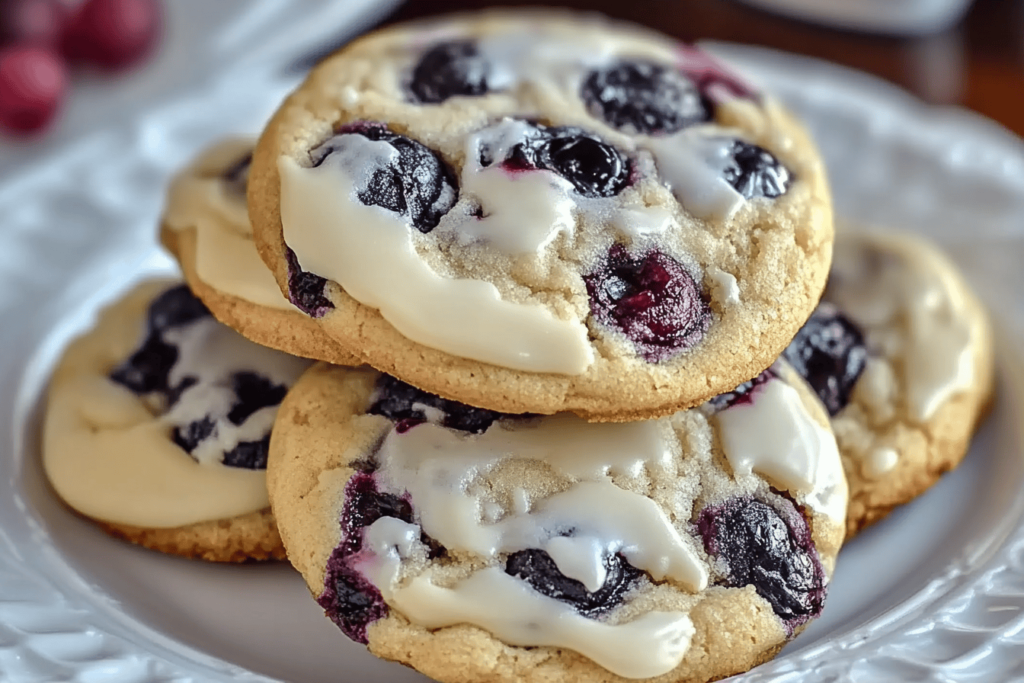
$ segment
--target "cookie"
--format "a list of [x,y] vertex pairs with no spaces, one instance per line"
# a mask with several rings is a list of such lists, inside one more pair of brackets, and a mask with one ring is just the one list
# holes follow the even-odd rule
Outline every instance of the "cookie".
[[336,341],[371,365],[427,391],[483,408],[513,413],[572,411],[593,420],[633,420],[665,415],[702,402],[757,375],[775,360],[813,310],[824,287],[831,255],[831,205],[822,162],[806,132],[775,100],[750,86],[699,50],[638,27],[566,12],[498,11],[388,28],[347,46],[316,68],[279,109],[258,141],[248,195],[256,245],[283,290]]
[[908,502],[932,486],[943,473],[955,467],[966,454],[971,437],[993,394],[993,339],[986,311],[947,257],[925,239],[895,232],[867,233],[849,231],[838,234],[832,272],[823,302],[784,355],[807,378],[829,410],[850,488],[847,534],[852,535],[887,515],[895,506]]
[[312,321],[292,305],[281,293],[271,273],[259,258],[254,245],[245,202],[245,195],[254,140],[234,137],[211,145],[171,181],[161,225],[160,240],[179,262],[187,283],[218,320],[259,344],[304,357],[315,357],[342,365],[358,364],[358,359],[341,349]]
[[43,466],[51,485],[67,505],[114,535],[163,552],[218,561],[283,558],[284,550],[269,508],[265,474],[270,432],[278,406],[291,384],[310,362],[256,345],[216,321],[184,284],[147,281],[100,314],[96,327],[70,344],[52,378],[47,401],[43,435]]
[[767,659],[820,612],[844,531],[847,489],[825,411],[801,378],[781,362],[745,385],[698,408],[656,420],[628,423],[589,423],[572,414],[515,416],[474,408],[436,397],[377,371],[316,365],[304,374],[282,404],[271,440],[268,487],[288,556],[326,613],[350,639],[367,644],[372,654],[409,665],[442,682],[620,681],[640,678],[661,681],[707,681],[743,671]]

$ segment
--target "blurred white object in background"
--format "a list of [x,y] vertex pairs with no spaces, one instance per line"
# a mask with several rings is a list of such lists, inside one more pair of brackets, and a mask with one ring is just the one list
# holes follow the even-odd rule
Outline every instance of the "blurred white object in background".
[[955,24],[966,12],[971,0],[740,0],[747,4],[806,20],[843,28],[891,34],[918,35],[939,32]]

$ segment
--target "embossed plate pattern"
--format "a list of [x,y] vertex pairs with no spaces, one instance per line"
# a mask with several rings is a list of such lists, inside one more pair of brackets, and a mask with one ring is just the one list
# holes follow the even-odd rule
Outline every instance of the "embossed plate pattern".
[[[0,469],[0,679],[13,682],[302,681],[423,681],[410,670],[377,661],[341,637],[309,598],[298,576],[282,565],[219,567],[165,557],[117,543],[66,510],[52,498],[38,466],[39,404],[49,372],[67,339],[88,325],[95,310],[144,274],[173,271],[155,245],[155,225],[166,177],[204,143],[225,133],[254,131],[294,80],[276,69],[289,54],[278,44],[217,66],[198,83],[123,116],[123,125],[102,129],[24,161],[0,186],[4,245],[0,253],[0,384],[0,427],[6,448]],[[995,409],[964,465],[922,498],[858,538],[843,551],[825,615],[774,661],[736,680],[793,682],[906,680],[943,682],[1024,680],[1024,452],[1019,424],[1024,404],[1020,343],[1024,329],[1024,271],[1024,144],[995,125],[963,112],[927,109],[904,94],[865,76],[816,62],[748,48],[715,45],[715,49],[787,99],[815,130],[830,165],[838,208],[849,217],[928,233],[948,247],[1000,320],[1000,387]],[[282,3],[267,0],[250,4],[271,19]],[[296,35],[310,37],[309,22]]]

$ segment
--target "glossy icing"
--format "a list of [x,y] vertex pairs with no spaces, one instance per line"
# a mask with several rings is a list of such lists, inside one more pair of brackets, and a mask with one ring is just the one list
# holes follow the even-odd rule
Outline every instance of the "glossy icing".
[[[284,297],[271,272],[259,257],[253,240],[244,197],[219,173],[206,174],[190,167],[171,181],[163,217],[164,224],[173,231],[194,230],[196,243],[195,268],[199,278],[214,289],[259,305],[282,310],[296,310]],[[228,140],[211,147],[203,155],[211,164],[226,169],[251,150],[253,142],[248,140]]]
[[441,277],[414,250],[409,227],[400,216],[379,207],[362,205],[355,194],[374,158],[396,153],[387,143],[371,141],[357,134],[340,137],[343,143],[319,168],[303,168],[285,156],[278,161],[282,184],[281,209],[285,240],[296,254],[303,268],[339,283],[356,301],[374,308],[403,335],[416,342],[459,356],[521,370],[575,375],[584,372],[594,360],[586,328],[580,320],[560,320],[540,304],[520,304],[503,300],[495,286],[482,281]]

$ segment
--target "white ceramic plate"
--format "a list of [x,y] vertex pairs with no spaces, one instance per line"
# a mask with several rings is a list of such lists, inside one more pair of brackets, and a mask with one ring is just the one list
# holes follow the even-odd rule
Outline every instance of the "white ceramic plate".
[[[0,461],[0,679],[12,683],[206,681],[386,682],[425,680],[408,669],[378,661],[342,637],[309,597],[301,579],[286,565],[218,566],[166,557],[114,541],[55,502],[39,468],[39,406],[49,372],[69,338],[88,325],[96,310],[144,274],[173,270],[155,244],[155,227],[166,178],[203,144],[224,133],[253,131],[295,80],[278,69],[289,53],[278,47],[216,68],[199,83],[123,116],[123,124],[50,146],[0,178],[3,247],[0,256],[0,434],[6,449]],[[1024,144],[992,123],[959,111],[935,111],[870,78],[817,62],[748,48],[716,46],[716,50],[788,100],[813,128],[830,163],[838,208],[845,216],[927,233],[947,245],[994,310],[1000,323],[1000,385],[996,408],[963,466],[924,496],[856,539],[842,552],[825,614],[774,661],[746,675],[743,681],[1005,681],[1024,678],[1024,451],[1020,429],[1024,375],[1019,367],[1024,308]],[[272,12],[280,3],[266,0],[249,5]],[[295,39],[310,37],[309,21]]]

